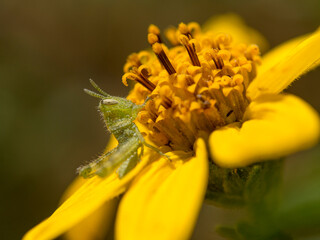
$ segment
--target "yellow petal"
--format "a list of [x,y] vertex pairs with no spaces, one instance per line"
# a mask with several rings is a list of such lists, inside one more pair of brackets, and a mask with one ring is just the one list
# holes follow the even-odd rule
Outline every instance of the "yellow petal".
[[210,151],[215,162],[220,166],[233,168],[246,166],[259,161],[271,159],[276,159],[287,155],[310,147],[318,141],[320,132],[320,128],[319,117],[316,111],[304,101],[292,95],[265,95],[257,99],[249,105],[245,115],[245,122],[241,126],[227,126],[213,132],[209,139]]
[[[67,231],[64,237],[69,240],[77,240],[98,239],[104,239],[106,235],[110,230],[113,225],[112,222],[115,216],[115,213],[118,200],[119,199],[115,198],[109,201],[108,201],[84,219]],[[62,203],[67,199],[83,185],[87,180],[81,177],[77,177],[74,181],[68,188],[65,192],[62,198]],[[112,139],[107,146],[112,146],[114,141]],[[114,147],[108,148],[110,149]]]
[[269,51],[265,54],[262,57],[262,64],[258,66],[258,74],[262,74],[273,66],[275,65],[275,59],[281,59],[287,55],[291,51],[296,47],[304,40],[311,36],[309,35],[311,34],[307,34],[292,39],[283,43]]
[[[61,198],[61,203],[68,199],[71,196],[84,184],[85,184],[87,180],[81,177],[76,177],[76,178],[68,187],[65,191]],[[111,135],[106,148],[104,152],[110,151],[112,149],[117,146],[118,143],[116,139],[113,135]]]
[[78,240],[99,239],[105,239],[106,235],[112,230],[113,222],[116,212],[116,210],[118,199],[116,198],[108,201],[79,223],[70,229],[64,234],[65,239],[72,240]]
[[[202,139],[197,140],[196,155],[197,156],[175,162],[175,165],[169,163],[167,159],[161,159],[151,164],[135,179],[127,192],[121,201],[116,222],[116,233],[117,239],[122,240],[138,239],[141,240],[164,240],[178,240],[189,239],[198,215],[204,196],[206,190],[208,174],[208,162],[205,143]],[[182,158],[186,158],[177,153],[175,157]]]
[[[300,76],[320,64],[320,29],[313,34],[303,40],[303,36],[294,40],[283,46],[266,56],[263,60],[266,60],[266,66],[259,69],[258,75],[249,86],[247,92],[247,96],[252,99],[254,99],[263,94],[279,93],[287,87],[291,83]],[[301,40],[300,44],[296,45]]]
[[[64,237],[70,240],[103,239],[106,235],[112,226],[112,222],[114,219],[116,207],[118,200],[117,198],[108,201],[88,216],[70,229],[66,233]],[[87,180],[81,177],[77,177],[73,182],[67,189],[63,195],[61,199],[61,204],[66,200],[84,184]],[[112,134],[105,150],[106,152],[112,149],[118,145],[117,141]]]
[[268,48],[268,44],[266,40],[260,33],[253,29],[247,26],[245,23],[238,15],[230,13],[228,14],[216,16],[208,20],[203,26],[203,31],[211,31],[215,33],[219,33],[221,32],[231,34],[234,42],[236,43],[257,44],[262,52]]
[[29,240],[52,239],[58,236],[68,230],[93,213],[107,201],[108,201],[119,195],[125,191],[128,184],[146,165],[151,156],[150,155],[150,151],[146,151],[143,159],[137,166],[123,178],[119,179],[116,174],[112,174],[110,177],[106,178],[93,177],[93,178],[86,180],[84,184],[69,198],[47,219],[32,229],[24,236],[23,240]]

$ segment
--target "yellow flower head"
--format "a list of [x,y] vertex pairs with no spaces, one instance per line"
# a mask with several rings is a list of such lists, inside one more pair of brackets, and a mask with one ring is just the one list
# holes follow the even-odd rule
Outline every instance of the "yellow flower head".
[[258,46],[253,44],[247,45],[242,43],[234,44],[231,35],[224,33],[203,32],[197,23],[189,23],[188,25],[181,23],[177,29],[171,28],[166,33],[171,44],[177,45],[169,49],[162,43],[159,29],[152,24],[149,28],[148,40],[154,53],[143,51],[139,53],[130,55],[124,68],[125,72],[123,79],[125,85],[128,79],[138,81],[128,98],[140,105],[148,95],[153,99],[147,103],[145,110],[140,112],[137,121],[147,127],[146,135],[159,146],[167,145],[173,150],[179,150],[188,151],[193,150],[193,144],[199,137],[206,133],[208,134],[221,127],[234,122],[241,122],[245,111],[250,101],[246,95],[246,90],[256,75],[257,64],[261,62],[260,54]]
[[[166,31],[166,35],[173,47],[168,49],[160,37],[160,31],[154,24],[149,27],[148,40],[154,52],[143,51],[130,55],[124,67],[123,82],[126,86],[129,79],[138,82],[127,98],[140,105],[148,95],[154,100],[149,101],[145,109],[138,114],[137,123],[150,141],[161,147],[166,146],[170,150],[192,151],[194,142],[200,137],[206,138],[210,133],[209,147],[214,161],[221,166],[228,167],[240,167],[255,162],[267,159],[275,159],[310,146],[316,141],[319,134],[319,124],[317,114],[303,102],[293,108],[287,105],[294,101],[298,101],[295,97],[281,95],[276,97],[272,94],[280,92],[301,74],[317,63],[319,59],[319,31],[305,42],[299,45],[300,38],[291,43],[292,52],[281,49],[271,57],[267,56],[263,65],[261,60],[259,48],[256,44],[250,44],[233,41],[232,34],[212,31],[203,32],[197,23],[192,22],[188,24],[181,23],[177,29],[172,27]],[[295,124],[303,117],[305,122],[310,121],[309,126],[300,131],[298,127],[289,125],[293,117]],[[279,52],[288,55],[283,59]],[[292,45],[298,45],[295,49]]]
[[189,239],[206,191],[208,176],[208,148],[212,160],[220,166],[233,168],[245,166],[259,161],[278,158],[311,146],[318,141],[320,131],[318,114],[306,103],[295,96],[280,94],[291,82],[320,63],[320,31],[290,41],[273,50],[261,58],[258,46],[250,43],[256,41],[265,48],[263,38],[253,30],[245,26],[238,17],[231,15],[211,21],[203,31],[197,23],[180,24],[177,29],[171,27],[166,33],[166,37],[174,47],[169,48],[164,44],[158,28],[152,24],[149,28],[148,40],[153,51],[144,51],[130,55],[124,67],[123,82],[126,86],[129,79],[138,82],[127,98],[140,105],[149,95],[152,99],[138,115],[136,123],[148,142],[153,143],[170,156],[171,162],[152,151],[146,151],[138,165],[120,180],[116,173],[106,178],[94,177],[86,180],[78,179],[72,189],[73,194],[48,218],[26,234],[24,239],[51,239],[67,231],[70,239],[93,239],[98,237],[102,221],[110,220],[115,197],[123,193],[116,216],[116,239],[122,240],[135,239]]

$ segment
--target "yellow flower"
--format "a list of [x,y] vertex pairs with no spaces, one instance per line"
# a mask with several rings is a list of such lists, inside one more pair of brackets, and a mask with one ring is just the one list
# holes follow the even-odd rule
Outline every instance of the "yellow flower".
[[[319,118],[317,113],[304,101],[292,95],[278,94],[294,80],[320,63],[320,31],[290,41],[273,50],[261,59],[258,46],[249,42],[255,42],[265,47],[264,39],[255,31],[247,27],[234,15],[212,20],[203,31],[196,23],[180,24],[178,29],[171,28],[165,34],[174,47],[168,49],[162,42],[159,29],[151,24],[149,30],[148,39],[154,53],[146,51],[130,55],[125,66],[124,85],[129,80],[138,81],[128,98],[138,104],[142,103],[148,94],[153,98],[139,114],[136,123],[148,142],[152,143],[170,156],[171,162],[152,151],[146,151],[138,165],[123,178],[119,179],[116,173],[105,179],[96,176],[88,180],[78,179],[69,190],[71,196],[48,218],[27,233],[23,239],[51,239],[65,232],[70,239],[96,239],[101,233],[102,223],[110,221],[114,212],[115,198],[123,193],[116,215],[115,232],[116,238],[121,240],[134,239],[188,239],[191,234],[206,191],[208,175],[208,159],[206,142],[213,162],[223,167],[242,167],[259,161],[278,158],[309,147],[318,142],[319,132]],[[117,144],[113,139],[111,145]]]

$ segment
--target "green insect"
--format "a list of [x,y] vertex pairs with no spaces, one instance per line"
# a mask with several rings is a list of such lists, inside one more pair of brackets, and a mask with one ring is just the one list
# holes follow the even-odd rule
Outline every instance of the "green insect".
[[[149,99],[148,97],[142,105],[137,105],[130,101],[124,98],[112,96],[103,91],[94,81],[90,79],[90,83],[99,93],[93,92],[87,89],[83,90],[90,95],[102,99],[99,104],[99,110],[103,117],[108,130],[114,135],[118,142],[118,146],[106,153],[87,165],[78,168],[79,175],[85,178],[89,178],[95,175],[102,177],[107,177],[116,170],[120,178],[124,177],[128,172],[134,168],[139,161],[144,151],[144,146],[148,147],[168,158],[167,156],[156,148],[146,143],[142,135],[133,121],[136,119],[138,113],[145,105]],[[141,148],[140,154],[138,154],[138,149]]]

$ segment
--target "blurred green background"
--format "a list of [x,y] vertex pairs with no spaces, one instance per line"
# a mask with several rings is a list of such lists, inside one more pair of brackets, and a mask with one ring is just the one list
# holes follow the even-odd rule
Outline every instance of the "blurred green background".
[[[272,47],[296,36],[314,31],[320,24],[320,1],[278,0],[235,1],[237,0],[211,1],[207,0],[165,1],[94,0],[90,1],[76,0],[57,0],[53,1],[33,0],[26,1],[8,0],[0,0],[0,148],[1,158],[0,167],[3,171],[0,176],[1,191],[0,206],[0,239],[18,239],[30,228],[51,214],[55,209],[64,190],[76,175],[76,167],[96,157],[103,149],[107,142],[108,136],[99,115],[96,110],[97,100],[84,94],[82,89],[89,87],[88,79],[93,78],[103,89],[114,95],[125,96],[128,90],[121,82],[122,68],[127,56],[131,53],[148,47],[146,38],[148,25],[154,23],[162,29],[180,22],[197,21],[201,24],[213,15],[234,12],[243,17],[247,24],[261,32],[267,39]],[[320,70],[317,69],[293,84],[288,91],[300,96],[320,111],[319,91]],[[194,239],[205,239],[203,233],[210,237],[213,231],[209,216],[210,209],[203,208]],[[310,155],[319,157],[319,146],[295,157],[296,163]],[[203,230],[208,225],[210,230]]]

